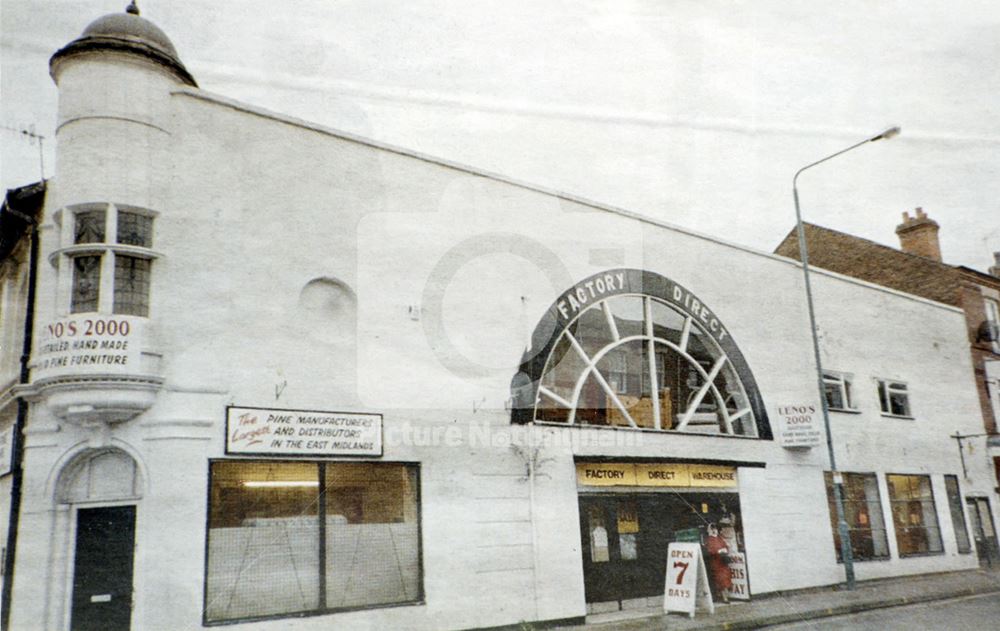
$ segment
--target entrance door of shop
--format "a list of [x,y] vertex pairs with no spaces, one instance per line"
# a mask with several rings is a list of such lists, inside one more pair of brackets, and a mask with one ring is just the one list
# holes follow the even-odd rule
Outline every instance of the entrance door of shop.
[[738,496],[733,493],[614,493],[583,494],[579,496],[585,599],[587,603],[618,601],[663,596],[668,544],[678,540],[699,540],[708,523],[727,515],[739,514]]
[[130,627],[132,600],[135,515],[135,505],[82,509],[78,509],[71,620],[71,631],[128,631]]
[[986,567],[993,567],[1000,566],[1000,549],[988,499],[984,497],[967,497],[966,500],[970,517],[972,529],[981,566]]

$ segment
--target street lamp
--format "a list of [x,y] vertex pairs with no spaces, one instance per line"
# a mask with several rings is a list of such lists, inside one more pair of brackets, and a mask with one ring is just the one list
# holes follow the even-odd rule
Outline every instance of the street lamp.
[[817,383],[826,434],[826,439],[833,482],[836,510],[842,557],[845,569],[847,590],[853,590],[855,586],[855,579],[851,546],[844,508],[843,497],[843,479],[837,468],[833,446],[828,407],[825,394],[825,389],[810,281],[810,273],[804,227],[801,216],[797,180],[804,171],[850,151],[870,142],[892,138],[900,133],[900,127],[892,127],[880,133],[807,165],[799,169],[793,177],[793,193],[795,205],[800,258],[804,276],[806,297],[817,375]]

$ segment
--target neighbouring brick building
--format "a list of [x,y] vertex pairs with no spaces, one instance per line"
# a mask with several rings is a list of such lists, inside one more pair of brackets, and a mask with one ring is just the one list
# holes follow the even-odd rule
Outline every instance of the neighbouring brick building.
[[[902,249],[897,249],[844,233],[812,224],[805,224],[806,242],[811,265],[961,308],[964,312],[977,389],[986,436],[973,437],[985,441],[987,454],[995,471],[995,492],[1000,493],[1000,345],[1000,252],[996,252],[994,264],[987,273],[963,266],[950,265],[942,261],[938,237],[939,225],[921,209],[917,207],[914,216],[904,211],[903,221],[896,229]],[[796,259],[800,259],[797,232],[793,229],[777,247],[775,253]],[[966,452],[978,443],[965,441]]]

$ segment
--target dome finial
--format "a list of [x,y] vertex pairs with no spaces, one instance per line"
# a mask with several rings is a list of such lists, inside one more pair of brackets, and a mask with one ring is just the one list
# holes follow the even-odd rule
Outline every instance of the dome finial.
[[131,0],[130,4],[126,8],[126,13],[136,15],[140,15],[140,13],[135,1],[136,0]]

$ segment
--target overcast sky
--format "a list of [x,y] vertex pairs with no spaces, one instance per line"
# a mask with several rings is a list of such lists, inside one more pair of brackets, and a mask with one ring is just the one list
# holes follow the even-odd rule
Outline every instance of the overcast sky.
[[[799,167],[895,124],[903,128],[901,137],[865,146],[801,176],[802,210],[807,220],[894,246],[902,211],[921,206],[940,223],[944,260],[986,270],[1000,242],[1000,5],[995,0],[907,1],[844,0],[837,2],[674,0],[298,0],[286,2],[255,0],[139,0],[141,13],[168,34],[201,88],[276,111],[622,207],[741,244],[771,251],[794,224],[791,177]],[[32,125],[52,149],[57,95],[47,70],[48,58],[100,15],[123,10],[128,0],[2,0],[2,126],[19,129]],[[38,147],[6,128],[0,134],[2,185],[9,188],[39,179]],[[54,158],[48,150],[44,166],[51,176]]]

